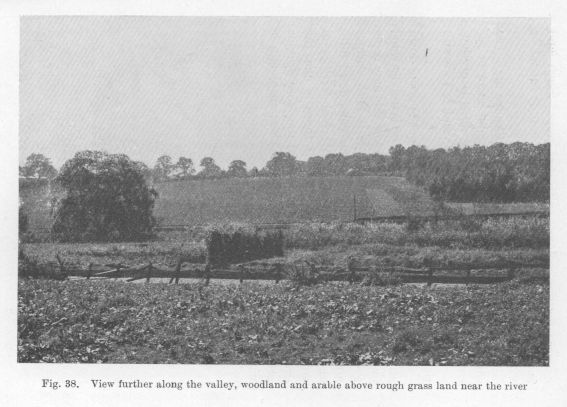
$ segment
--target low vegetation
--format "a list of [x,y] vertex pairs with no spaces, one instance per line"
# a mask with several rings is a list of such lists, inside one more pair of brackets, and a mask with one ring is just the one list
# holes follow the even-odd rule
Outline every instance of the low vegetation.
[[315,249],[342,244],[352,245],[369,244],[387,244],[399,246],[411,245],[422,246],[435,246],[447,248],[484,248],[497,249],[523,247],[538,248],[549,247],[549,218],[528,217],[528,218],[492,219],[483,221],[467,220],[429,222],[409,231],[405,224],[385,223],[379,223],[367,225],[334,223],[328,224],[309,224],[291,228],[286,234],[286,246],[290,248]]
[[[117,281],[20,279],[18,309],[18,361],[24,362],[159,363],[286,364],[409,365],[549,365],[549,219],[531,218],[467,222],[457,221],[420,225],[414,232],[402,224],[309,224],[284,230],[284,256],[250,263],[250,267],[265,270],[277,263],[285,263],[286,279],[278,284],[213,280],[209,286],[194,280],[178,285],[128,283]],[[229,224],[159,234],[155,241],[143,243],[90,243],[76,244],[30,243],[21,245],[26,257],[22,267],[32,268],[54,260],[57,252],[65,263],[88,267],[89,263],[131,265],[151,262],[157,266],[174,267],[180,254],[189,262],[204,263],[206,253],[206,238],[210,231],[255,233],[256,227],[244,224]],[[318,270],[334,271],[349,264],[378,271],[388,266],[497,268],[512,263],[524,266],[513,281],[480,286],[422,286],[400,283],[399,278],[382,273],[367,274],[361,282],[352,284],[323,282]]]
[[[344,265],[347,257],[353,257],[366,266],[376,265],[425,266],[475,265],[480,268],[512,261],[525,264],[544,264],[549,261],[549,218],[530,217],[525,219],[488,220],[471,225],[457,221],[423,225],[418,231],[410,232],[401,224],[383,223],[371,225],[345,224],[318,224],[300,225],[284,230],[285,261],[290,262],[305,260],[321,265]],[[184,231],[160,233],[154,241],[142,243],[32,243],[22,244],[23,251],[33,260],[43,263],[54,261],[57,252],[65,261],[85,267],[90,263],[106,264],[111,263],[136,264],[147,262],[173,266],[181,254],[187,262],[204,263],[206,256],[206,239],[211,230],[218,230],[224,233],[254,233],[255,227],[243,224],[230,224],[222,226],[212,226],[208,228],[191,228]]]
[[484,365],[507,366],[549,365],[549,286],[515,281],[498,285],[424,288],[416,286],[381,287],[373,285],[330,283],[299,287],[288,284],[262,284],[224,285],[216,283],[206,287],[198,283],[173,286],[162,284],[137,284],[85,281],[21,280],[19,284],[18,319],[18,362],[154,363],[283,364],[408,365]]

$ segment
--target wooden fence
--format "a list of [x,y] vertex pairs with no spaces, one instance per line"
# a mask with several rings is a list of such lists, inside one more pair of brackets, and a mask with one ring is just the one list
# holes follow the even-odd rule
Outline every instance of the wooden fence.
[[44,277],[66,279],[70,277],[92,279],[122,278],[129,282],[144,279],[149,282],[153,279],[169,279],[169,283],[179,283],[180,279],[203,279],[207,285],[211,279],[246,280],[269,280],[277,282],[287,279],[311,279],[315,281],[333,281],[362,282],[366,280],[381,279],[385,282],[422,283],[429,285],[436,283],[453,284],[487,284],[498,283],[513,280],[518,270],[530,268],[549,269],[549,262],[529,263],[504,262],[483,267],[469,265],[437,266],[418,268],[392,266],[358,267],[351,261],[344,267],[336,267],[317,265],[306,262],[301,262],[290,264],[281,263],[255,262],[239,264],[232,268],[214,268],[209,263],[182,269],[183,259],[179,258],[174,268],[165,268],[157,267],[151,263],[132,266],[120,264],[108,264],[104,265],[90,264],[87,269],[66,264],[60,256],[56,255],[56,261],[43,265],[44,273],[29,277]]

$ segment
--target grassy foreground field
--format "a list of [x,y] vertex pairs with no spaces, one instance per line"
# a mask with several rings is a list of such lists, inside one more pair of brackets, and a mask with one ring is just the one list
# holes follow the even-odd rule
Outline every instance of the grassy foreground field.
[[417,365],[549,365],[549,286],[516,282],[487,286],[434,287],[430,289],[416,286],[380,287],[329,283],[308,287],[295,287],[289,284],[265,285],[254,283],[203,286],[197,283],[174,286],[162,284],[132,284],[111,282],[26,280],[19,282],[18,328],[18,362],[159,363],[278,364]]

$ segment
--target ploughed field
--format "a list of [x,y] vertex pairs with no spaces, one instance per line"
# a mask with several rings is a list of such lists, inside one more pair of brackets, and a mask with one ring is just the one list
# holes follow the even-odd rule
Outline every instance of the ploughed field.
[[[277,284],[252,282],[221,284],[214,280],[206,287],[202,281],[187,281],[178,285],[156,284],[137,284],[108,280],[20,280],[18,308],[18,361],[24,362],[201,363],[252,364],[501,365],[548,365],[549,348],[549,218],[527,218],[475,221],[450,221],[422,225],[418,230],[397,224],[356,225],[335,223],[299,225],[285,230],[285,257],[267,260],[287,264],[312,264],[329,269],[342,266],[348,261],[378,270],[383,266],[423,267],[440,266],[495,268],[504,263],[514,263],[522,267],[511,282],[488,285],[432,285],[403,285],[378,279],[352,284],[292,278]],[[185,231],[162,233],[155,242],[142,243],[74,244],[34,243],[22,245],[26,255],[40,263],[53,260],[56,253],[67,263],[85,267],[90,263],[120,263],[132,265],[150,262],[158,266],[173,267],[180,253],[195,264],[204,261],[206,228],[190,228]],[[248,225],[228,225],[227,229],[253,227]]]

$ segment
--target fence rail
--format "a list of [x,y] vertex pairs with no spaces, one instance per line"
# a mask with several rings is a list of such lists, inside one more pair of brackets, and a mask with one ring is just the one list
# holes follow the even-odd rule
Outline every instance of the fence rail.
[[57,261],[50,262],[42,266],[43,272],[35,277],[48,276],[52,278],[66,279],[70,277],[92,279],[122,278],[129,282],[144,279],[149,282],[153,279],[170,279],[169,283],[179,283],[179,279],[204,279],[207,284],[212,279],[238,280],[242,282],[246,280],[271,280],[277,282],[287,279],[305,278],[320,281],[346,281],[352,283],[375,278],[393,279],[405,283],[425,283],[429,285],[436,283],[455,284],[487,284],[498,283],[513,280],[518,270],[532,268],[549,269],[549,262],[528,263],[506,262],[483,266],[462,264],[458,265],[424,267],[418,268],[393,266],[359,267],[350,262],[344,267],[316,265],[306,262],[293,263],[261,262],[257,261],[237,265],[233,268],[213,268],[209,263],[182,269],[183,259],[179,258],[174,268],[159,268],[150,263],[131,266],[120,264],[109,264],[103,265],[91,263],[88,268],[84,268],[66,264],[60,256],[56,255]]

